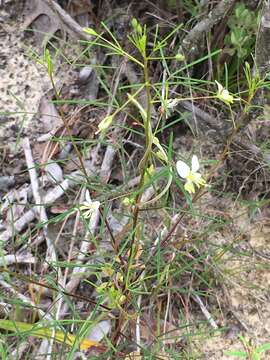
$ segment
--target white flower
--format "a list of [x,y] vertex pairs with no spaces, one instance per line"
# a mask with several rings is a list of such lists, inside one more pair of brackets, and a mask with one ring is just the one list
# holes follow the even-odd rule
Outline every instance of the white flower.
[[111,125],[113,121],[114,117],[114,114],[106,116],[101,122],[100,122],[98,126],[98,132],[97,130],[95,134],[98,134],[100,132],[104,133]]
[[166,108],[169,109],[173,109],[179,104],[180,100],[175,98],[176,99],[169,99],[165,101],[166,104]]
[[97,211],[98,210],[100,206],[100,202],[98,201],[92,201],[90,195],[89,191],[87,190],[85,195],[86,201],[84,201],[82,205],[79,206],[80,209],[83,213],[83,217],[86,218],[86,219],[91,217],[93,213]]
[[234,100],[233,96],[229,94],[229,91],[222,86],[219,82],[215,80],[216,83],[218,88],[217,95],[216,95],[218,99],[219,99],[228,105],[232,104]]
[[184,162],[180,160],[176,162],[176,167],[177,171],[180,176],[181,177],[186,180],[186,182],[184,186],[185,190],[191,194],[191,193],[195,193],[195,189],[194,184],[198,187],[205,186],[206,182],[202,177],[202,176],[199,172],[198,174],[199,166],[200,168],[198,159],[196,155],[192,155],[192,164],[191,168]]

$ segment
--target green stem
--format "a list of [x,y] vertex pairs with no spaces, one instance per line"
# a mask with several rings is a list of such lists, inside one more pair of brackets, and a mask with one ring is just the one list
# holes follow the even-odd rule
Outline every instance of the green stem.
[[144,179],[145,175],[148,165],[151,154],[153,138],[151,123],[152,100],[151,93],[151,86],[149,78],[148,69],[148,60],[145,55],[144,62],[144,77],[146,93],[147,98],[146,119],[144,120],[145,140],[145,144],[146,150],[143,157],[140,162],[139,166],[140,172],[140,180],[138,188],[138,192],[135,201],[135,208],[133,214],[133,232],[129,256],[128,261],[128,269],[125,284],[127,290],[129,280],[129,270],[132,264],[132,260],[136,254],[138,246],[137,239],[137,228],[139,209],[139,205],[142,194],[142,189],[144,185]]
[[151,96],[151,85],[149,80],[148,67],[148,60],[145,56],[144,63],[144,76],[147,101],[146,118],[144,122],[145,138],[145,144],[146,150],[144,155],[140,162],[139,167],[141,175],[140,180],[139,187],[139,191],[137,195],[135,202],[137,206],[140,201],[141,195],[142,195],[140,191],[144,184],[144,178],[145,174],[148,164],[151,153],[153,137],[152,133],[151,122],[152,99]]
[[144,71],[145,83],[147,99],[147,115],[145,127],[146,137],[146,151],[147,149],[146,163],[147,163],[149,155],[151,151],[153,136],[152,137],[151,118],[152,103],[151,92],[151,86],[149,78],[148,69],[148,60],[149,59],[145,58],[144,65]]

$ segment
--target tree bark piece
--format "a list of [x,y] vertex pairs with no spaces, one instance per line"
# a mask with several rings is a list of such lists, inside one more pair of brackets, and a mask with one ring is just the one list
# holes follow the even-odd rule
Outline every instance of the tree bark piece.
[[[75,187],[79,182],[83,180],[83,175],[81,171],[76,171],[71,174],[67,176],[68,178],[47,192],[48,193],[44,196],[43,203],[47,205],[54,203],[55,201],[63,195],[68,188]],[[0,241],[6,242],[14,235],[15,235],[24,229],[29,223],[35,219],[37,214],[35,209],[30,209],[24,214],[13,224],[8,227],[0,236]],[[86,167],[89,173],[94,173],[90,169]]]
[[31,9],[31,13],[27,15],[27,19],[24,24],[24,28],[29,27],[32,23],[34,21],[41,15],[45,15],[49,17],[51,23],[49,32],[53,35],[57,30],[61,30],[64,26],[65,30],[72,36],[77,38],[91,41],[92,37],[83,31],[83,29],[63,8],[53,0],[34,0],[34,9]]
[[186,56],[189,55],[192,57],[196,54],[198,50],[198,46],[204,34],[212,29],[214,25],[216,25],[233,6],[236,2],[236,0],[222,0],[224,1],[219,1],[218,5],[192,29],[189,32],[183,40],[182,47],[184,51]]

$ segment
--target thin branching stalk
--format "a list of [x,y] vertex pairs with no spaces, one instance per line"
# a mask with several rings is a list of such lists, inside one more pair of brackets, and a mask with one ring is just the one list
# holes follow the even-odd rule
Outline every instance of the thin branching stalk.
[[[140,180],[138,188],[138,192],[135,199],[135,203],[133,215],[133,230],[132,239],[128,262],[130,268],[132,260],[136,254],[138,247],[137,243],[136,238],[139,238],[139,234],[137,230],[138,217],[139,213],[139,206],[142,194],[142,189],[144,185],[144,181],[146,172],[151,154],[152,148],[153,137],[151,123],[152,102],[151,91],[151,85],[149,77],[148,66],[148,60],[145,55],[144,64],[144,79],[147,99],[146,118],[144,119],[145,141],[145,152],[143,157],[140,162],[139,166],[140,172]],[[128,275],[126,281],[126,289],[128,285]]]

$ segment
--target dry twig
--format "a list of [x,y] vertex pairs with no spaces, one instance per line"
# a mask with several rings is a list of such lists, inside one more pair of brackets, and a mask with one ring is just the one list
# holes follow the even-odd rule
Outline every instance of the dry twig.
[[48,234],[48,226],[47,228],[48,219],[45,208],[43,204],[39,190],[38,178],[34,161],[33,160],[29,139],[25,138],[22,144],[24,151],[28,170],[30,178],[33,195],[36,205],[37,206],[33,209],[37,212],[40,222],[43,223],[43,231],[45,236],[47,247],[47,257],[48,255],[47,261],[51,260],[56,261],[56,252],[53,243]]
[[[182,47],[186,55],[187,54],[196,54],[198,50],[198,46],[204,34],[212,29],[214,25],[216,25],[224,16],[235,4],[236,0],[221,0],[212,11],[191,29],[183,40],[182,43]],[[182,49],[181,48],[179,52],[180,54]]]
[[[83,175],[81,171],[76,171],[67,176],[65,180],[47,192],[43,199],[43,203],[47,205],[45,206],[52,204],[58,199],[70,188],[77,186],[79,182],[83,180]],[[12,224],[8,226],[8,227],[0,236],[0,241],[6,242],[15,235],[20,232],[32,221],[36,218],[36,210],[32,209],[27,211],[24,215]],[[84,162],[89,175],[93,173],[89,166],[89,162]]]

